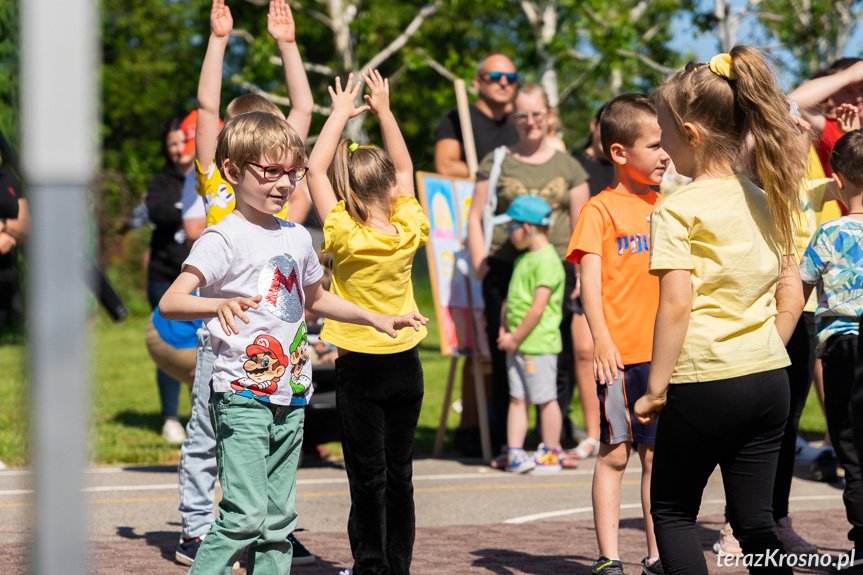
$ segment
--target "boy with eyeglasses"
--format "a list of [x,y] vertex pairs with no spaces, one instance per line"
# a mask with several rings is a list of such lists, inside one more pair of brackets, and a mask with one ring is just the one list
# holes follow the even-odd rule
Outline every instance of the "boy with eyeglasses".
[[[473,84],[478,93],[478,97],[475,103],[469,106],[469,110],[477,157],[479,162],[496,148],[502,145],[513,145],[518,139],[518,133],[509,118],[518,82],[518,78],[515,66],[509,58],[502,54],[491,54],[479,62]],[[457,109],[452,109],[441,121],[435,133],[435,171],[441,174],[458,177],[469,177],[464,149],[461,125]]]
[[[509,239],[517,249],[528,251],[517,258],[502,311],[497,347],[506,354],[510,401],[507,417],[507,471],[518,473],[547,473],[559,471],[560,436],[562,417],[558,403],[556,382],[558,355],[562,349],[560,329],[565,276],[563,265],[547,234],[552,221],[550,204],[538,196],[520,195],[512,202],[505,214],[495,217],[495,224],[513,222],[508,228]],[[537,405],[541,418],[541,444],[532,458],[528,456],[523,446],[528,427],[528,409],[530,403]]]
[[[215,436],[207,409],[209,394],[208,384],[215,360],[208,330],[204,323],[198,331],[195,378],[191,394],[191,414],[186,430],[188,436],[182,446],[178,480],[182,531],[174,559],[183,565],[193,565],[199,549],[213,522],[214,490],[217,469],[216,465]],[[198,86],[198,104],[195,131],[195,166],[196,188],[203,200],[207,226],[216,225],[235,209],[235,197],[230,182],[223,178],[214,161],[220,128],[219,113],[224,55],[233,25],[232,13],[223,0],[213,0],[210,18],[211,32]],[[295,23],[290,9],[283,0],[275,0],[269,4],[268,31],[275,41],[283,63],[287,92],[292,105],[287,121],[302,141],[306,139],[311,121],[313,98],[295,39]],[[284,120],[284,114],[275,104],[257,94],[245,94],[234,99],[227,106],[225,121],[249,112],[265,112]],[[288,538],[294,548],[294,565],[314,563],[315,558],[292,534]],[[277,218],[287,219],[288,202],[277,214]]]
[[215,159],[221,173],[235,191],[235,209],[220,222],[206,229],[192,248],[180,274],[160,302],[161,315],[169,319],[206,319],[216,358],[210,383],[209,413],[215,428],[218,471],[223,493],[218,517],[198,550],[190,574],[226,573],[249,546],[248,573],[289,574],[293,549],[288,538],[298,522],[295,508],[296,476],[303,436],[304,408],[312,394],[310,362],[303,362],[298,373],[285,374],[291,362],[283,352],[306,333],[304,309],[327,319],[369,326],[395,339],[398,330],[410,326],[418,330],[422,316],[415,312],[399,316],[372,313],[321,288],[323,273],[307,229],[276,217],[305,174],[306,151],[301,139],[285,120],[264,112],[251,112],[229,119],[219,136]]

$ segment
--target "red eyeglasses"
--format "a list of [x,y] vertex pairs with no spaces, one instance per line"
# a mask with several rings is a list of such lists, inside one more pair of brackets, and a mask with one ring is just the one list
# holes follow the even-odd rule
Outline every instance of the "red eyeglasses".
[[296,183],[302,180],[308,170],[308,167],[300,166],[296,166],[286,169],[278,165],[262,165],[249,161],[244,162],[262,169],[264,180],[271,182],[275,182],[282,178],[286,172],[291,183]]

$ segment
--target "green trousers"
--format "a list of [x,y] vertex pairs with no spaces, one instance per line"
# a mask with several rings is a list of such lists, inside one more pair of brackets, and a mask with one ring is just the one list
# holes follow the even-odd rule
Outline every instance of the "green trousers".
[[219,508],[219,515],[203,542],[189,575],[230,575],[232,566],[245,548],[249,546],[247,572],[251,575],[257,569],[264,575],[289,574],[292,560],[292,547],[287,537],[295,529],[298,517],[295,509],[296,475],[303,435],[304,408],[275,405],[229,393],[212,393],[209,406],[217,442],[216,451],[219,478],[223,493]]

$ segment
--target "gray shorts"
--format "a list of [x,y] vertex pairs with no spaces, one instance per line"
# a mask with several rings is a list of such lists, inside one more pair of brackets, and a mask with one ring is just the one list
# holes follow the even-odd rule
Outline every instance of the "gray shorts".
[[518,352],[514,355],[507,354],[507,372],[510,398],[519,399],[529,398],[531,403],[538,405],[557,399],[557,386],[556,382],[558,354],[549,354],[531,355]]

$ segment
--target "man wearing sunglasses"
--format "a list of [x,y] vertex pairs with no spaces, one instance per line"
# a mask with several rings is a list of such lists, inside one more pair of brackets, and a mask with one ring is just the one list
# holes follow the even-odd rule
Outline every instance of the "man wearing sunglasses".
[[[509,117],[518,83],[518,77],[515,66],[509,58],[502,54],[491,54],[479,62],[473,84],[479,93],[475,103],[469,106],[471,122],[478,162],[500,145],[513,145],[518,139],[518,132]],[[452,109],[441,121],[435,133],[435,169],[438,173],[451,176],[469,177],[463,142],[462,132],[457,109]]]

